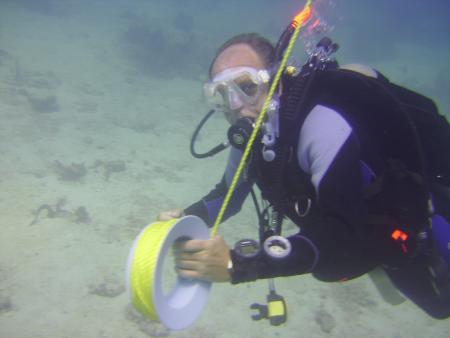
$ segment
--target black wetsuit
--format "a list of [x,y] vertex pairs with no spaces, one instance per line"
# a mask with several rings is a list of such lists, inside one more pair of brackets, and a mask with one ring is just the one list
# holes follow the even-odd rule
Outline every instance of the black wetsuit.
[[[369,215],[371,207],[365,198],[365,189],[385,168],[380,151],[380,141],[364,126],[353,121],[345,111],[340,111],[334,107],[319,103],[313,106],[302,123],[292,148],[294,153],[284,174],[286,191],[292,189],[293,200],[285,215],[300,227],[299,232],[288,238],[292,246],[291,254],[284,260],[275,262],[263,254],[252,260],[243,260],[231,251],[234,269],[232,276],[233,283],[271,277],[295,275],[311,272],[316,278],[325,281],[337,281],[357,277],[380,265],[387,265],[394,269],[392,276],[401,288],[404,283],[402,275],[397,273],[399,267],[407,266],[411,270],[411,265],[405,262],[404,247],[390,239],[390,235],[395,225],[383,225],[371,223]],[[240,181],[224,216],[225,220],[239,211],[252,186],[256,182],[265,197],[271,198],[264,188],[271,179],[270,172],[257,147],[245,173]],[[207,196],[185,209],[186,214],[198,215],[209,225],[213,224],[239,161],[241,153],[238,149],[232,149],[226,171],[221,182]],[[425,274],[421,277],[417,269],[413,269],[417,283],[405,287],[404,293],[437,319],[450,315],[450,303],[436,305],[434,301],[428,301],[434,296]],[[300,217],[299,205],[308,198],[312,199],[312,206],[307,215]],[[421,264],[420,271],[426,266]],[[303,191],[299,194],[298,187]]]
[[[274,265],[262,257],[250,276],[236,276],[236,282],[250,279],[292,275],[313,272],[325,280],[337,280],[354,277],[366,272],[379,263],[379,250],[373,251],[375,239],[364,224],[367,211],[363,196],[364,181],[369,182],[376,174],[367,163],[375,161],[362,158],[362,145],[358,139],[354,130],[338,111],[319,105],[310,112],[301,129],[298,141],[296,161],[298,171],[297,176],[307,188],[304,189],[312,194],[313,206],[307,216],[301,218],[293,214],[288,216],[301,227],[299,233],[289,238],[292,245],[292,254],[282,262]],[[200,201],[187,208],[185,213],[198,215],[208,224],[213,224],[240,158],[241,152],[232,148],[227,169],[221,183]],[[263,173],[255,174],[256,169],[251,168],[240,181],[225,215],[225,219],[237,213],[255,181],[264,192],[264,178]],[[255,158],[252,163],[255,167],[259,163],[264,166],[263,159]],[[361,243],[360,236],[368,236],[367,243]]]

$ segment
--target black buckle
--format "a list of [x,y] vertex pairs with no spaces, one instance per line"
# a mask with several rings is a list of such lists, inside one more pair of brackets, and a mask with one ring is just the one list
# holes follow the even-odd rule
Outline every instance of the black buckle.
[[260,304],[256,303],[251,304],[250,308],[259,312],[255,314],[252,314],[251,318],[254,320],[268,319],[271,325],[278,326],[286,322],[287,318],[287,311],[286,304],[284,298],[280,295],[276,294],[275,291],[271,291],[267,296],[267,305]]

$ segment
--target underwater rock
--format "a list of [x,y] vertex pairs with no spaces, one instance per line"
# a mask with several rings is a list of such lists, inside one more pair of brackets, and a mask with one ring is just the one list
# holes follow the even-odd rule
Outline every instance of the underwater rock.
[[65,198],[60,198],[55,205],[43,204],[38,207],[33,213],[35,217],[29,225],[31,226],[37,223],[42,217],[43,216],[50,219],[60,217],[66,217],[71,215],[71,212],[62,208],[66,205],[67,201]]
[[33,111],[39,113],[50,113],[57,112],[60,110],[60,106],[58,102],[56,97],[52,95],[50,96],[42,96],[44,97],[34,96],[28,94],[26,96],[28,100]]
[[[45,91],[46,90],[51,90],[57,88],[61,83],[61,81],[54,72],[50,71],[46,72],[33,72],[27,73],[26,86],[36,89]],[[52,95],[47,95],[48,97]]]
[[325,309],[320,309],[315,315],[315,319],[316,323],[320,326],[321,330],[326,333],[331,333],[331,332],[334,328],[336,326],[336,322],[333,316],[326,311]]
[[45,204],[40,205],[33,213],[35,217],[29,225],[29,227],[39,222],[39,220],[46,218],[48,219],[59,218],[65,218],[70,220],[71,222],[88,224],[91,223],[91,218],[85,206],[80,206],[74,211],[66,210],[64,207],[68,201],[64,198],[60,198],[55,205]]
[[54,218],[56,217],[56,213],[55,212],[51,206],[47,204],[42,204],[34,213],[35,217],[34,218],[29,225],[30,226],[31,226],[37,223],[40,218],[41,214],[44,212],[46,213],[46,217],[49,218]]
[[61,161],[55,160],[53,166],[56,173],[59,179],[65,181],[77,181],[79,180],[87,174],[87,170],[84,164],[85,163],[73,163],[69,165],[65,165],[60,162]]
[[94,164],[90,168],[96,169],[100,167],[103,168],[105,180],[109,181],[109,179],[112,173],[116,173],[123,172],[126,170],[126,165],[125,161],[121,160],[106,161],[100,160],[96,160]]
[[15,86],[19,87],[22,92],[21,94],[25,96],[30,100],[30,104],[32,104],[33,100],[40,101],[49,100],[48,98],[53,96],[52,91],[60,85],[61,81],[55,72],[51,71],[34,71],[27,69],[21,65],[19,59],[15,59],[11,58],[5,60],[10,68],[10,78],[9,82]]
[[0,292],[0,314],[8,312],[14,310],[14,307],[10,297],[8,296],[2,295]]
[[[127,28],[122,37],[122,41],[127,54],[139,74],[162,78],[166,79],[170,79],[176,76],[180,77],[187,76],[191,77],[198,74],[197,70],[202,68],[200,65],[207,63],[210,57],[205,53],[205,48],[209,48],[209,46],[199,47],[194,32],[194,20],[187,17],[179,22],[175,20],[172,24],[177,26],[175,30],[169,31],[164,27],[139,23],[134,23]],[[180,55],[183,55],[183,62],[180,64]]]
[[125,292],[125,288],[124,285],[113,279],[112,279],[107,278],[104,282],[97,284],[92,284],[88,286],[89,292],[91,294],[93,294],[102,297],[113,298],[118,296],[124,292]]
[[81,223],[88,224],[92,221],[91,220],[90,216],[87,210],[84,206],[81,206],[77,208],[74,213],[74,221],[77,223]]
[[139,329],[146,334],[152,337],[168,337],[170,333],[168,329],[165,328],[162,324],[154,322],[148,321],[142,321],[137,325],[139,325]]
[[106,162],[105,167],[105,173],[104,173],[106,181],[107,180],[109,180],[109,178],[112,173],[116,173],[123,172],[126,170],[126,165],[125,161],[121,160],[116,160],[114,161],[110,161]]
[[125,315],[127,319],[137,324],[140,330],[144,333],[152,337],[168,337],[171,332],[160,323],[152,320],[148,318],[144,317],[138,312],[129,304],[126,309]]

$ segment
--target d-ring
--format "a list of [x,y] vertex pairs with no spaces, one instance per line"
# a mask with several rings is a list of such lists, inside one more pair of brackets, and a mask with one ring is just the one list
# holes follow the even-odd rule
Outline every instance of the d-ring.
[[299,206],[299,200],[296,201],[294,207],[296,212],[299,217],[304,217],[308,215],[312,205],[312,201],[311,198],[307,198],[307,204],[306,208],[304,212],[301,212]]

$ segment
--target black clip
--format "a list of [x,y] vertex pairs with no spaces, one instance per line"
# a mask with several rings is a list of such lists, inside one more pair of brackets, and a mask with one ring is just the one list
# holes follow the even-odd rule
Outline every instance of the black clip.
[[283,297],[275,293],[274,289],[271,289],[269,294],[267,296],[267,305],[264,305],[256,303],[251,304],[250,309],[259,311],[251,316],[253,320],[269,319],[270,325],[277,326],[283,324],[287,319],[287,312],[286,305],[285,301]]
[[251,315],[251,318],[256,321],[259,320],[268,318],[268,309],[266,305],[258,304],[259,303],[254,303],[249,307],[253,310],[258,310],[259,312],[259,313]]

